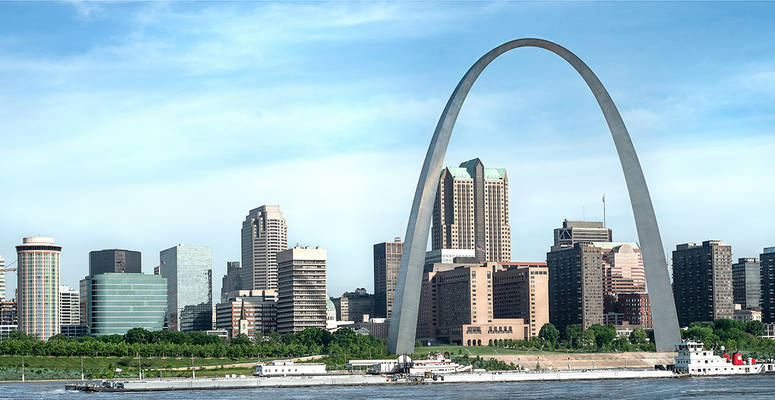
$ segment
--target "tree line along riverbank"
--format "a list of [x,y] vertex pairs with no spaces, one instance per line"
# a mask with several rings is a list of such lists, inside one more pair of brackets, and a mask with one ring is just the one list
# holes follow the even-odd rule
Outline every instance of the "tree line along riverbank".
[[[150,332],[141,328],[135,328],[122,335],[72,338],[56,335],[45,341],[17,332],[12,332],[0,342],[0,379],[20,379],[22,366],[21,357],[25,356],[25,368],[31,368],[30,377],[39,375],[41,379],[80,378],[82,359],[84,373],[88,378],[137,377],[139,367],[156,376],[187,376],[193,357],[195,366],[211,368],[201,374],[251,373],[254,363],[265,360],[320,355],[329,369],[345,369],[348,360],[389,358],[385,340],[343,329],[333,333],[320,329],[311,329],[284,335],[273,333],[251,339],[244,335],[229,339],[206,335],[202,332],[187,333],[164,331]],[[518,368],[519,363],[510,362],[514,358],[490,357],[514,354],[559,353],[654,352],[653,339],[647,331],[637,328],[627,337],[618,337],[613,326],[594,325],[585,331],[578,325],[570,325],[561,332],[550,323],[542,327],[539,336],[523,341],[502,341],[496,346],[467,347],[452,345],[423,347],[421,342],[416,342],[415,357],[422,357],[430,353],[444,353],[460,363],[491,370],[506,370]],[[729,351],[739,351],[758,358],[771,358],[775,351],[775,340],[757,338],[765,331],[760,320],[746,323],[729,320],[718,321],[696,323],[682,332],[684,338],[702,341],[709,347],[725,346]]]

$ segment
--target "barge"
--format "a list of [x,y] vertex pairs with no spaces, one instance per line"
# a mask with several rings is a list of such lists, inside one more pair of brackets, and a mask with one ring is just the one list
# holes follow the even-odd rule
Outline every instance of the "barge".
[[424,360],[412,360],[406,356],[401,356],[394,360],[352,360],[350,366],[368,367],[365,373],[326,373],[324,364],[300,363],[282,360],[264,364],[257,364],[254,376],[230,376],[214,378],[183,378],[89,381],[65,385],[65,389],[92,392],[129,392],[191,390],[248,389],[292,387],[397,385],[472,383],[495,383],[541,381],[677,378],[710,375],[746,375],[775,373],[775,366],[772,362],[758,363],[754,359],[745,360],[738,354],[727,356],[717,356],[710,350],[705,350],[701,342],[684,342],[676,346],[678,353],[675,366],[651,369],[603,369],[516,371],[494,371],[472,370],[470,366],[462,366],[439,354]]

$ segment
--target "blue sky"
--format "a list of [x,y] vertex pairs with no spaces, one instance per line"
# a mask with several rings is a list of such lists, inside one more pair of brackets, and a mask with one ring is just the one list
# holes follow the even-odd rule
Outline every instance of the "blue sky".
[[[87,272],[89,250],[119,247],[142,251],[145,272],[158,265],[158,252],[179,243],[213,246],[215,298],[227,260],[239,260],[239,230],[247,210],[263,204],[280,204],[289,225],[290,244],[319,245],[329,249],[329,295],[360,287],[372,288],[372,244],[403,235],[419,169],[440,112],[460,77],[479,56],[502,42],[521,37],[542,37],[564,45],[585,60],[608,88],[631,133],[650,187],[667,254],[677,244],[718,238],[733,245],[734,257],[758,256],[764,246],[775,246],[775,167],[775,6],[771,3],[511,3],[283,3],[211,2],[161,3],[0,2],[0,158],[3,164],[0,251],[9,263],[22,236],[48,235],[63,245],[61,282],[74,286]],[[603,117],[581,79],[560,58],[538,49],[518,49],[496,60],[476,83],[460,115],[446,158],[449,165],[479,156],[487,166],[507,168],[510,180],[512,251],[514,260],[542,260],[562,219],[601,219],[600,195],[605,192],[615,240],[637,241],[623,179]],[[14,273],[9,274],[9,298],[15,285]]]

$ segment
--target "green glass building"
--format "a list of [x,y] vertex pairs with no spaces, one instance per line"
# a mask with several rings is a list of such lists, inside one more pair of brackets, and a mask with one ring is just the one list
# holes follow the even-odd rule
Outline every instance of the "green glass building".
[[116,334],[122,335],[132,328],[139,327],[152,331],[162,330],[167,309],[167,279],[158,275],[150,275],[139,273],[105,273],[86,278],[87,322],[89,329],[89,334],[93,336]]

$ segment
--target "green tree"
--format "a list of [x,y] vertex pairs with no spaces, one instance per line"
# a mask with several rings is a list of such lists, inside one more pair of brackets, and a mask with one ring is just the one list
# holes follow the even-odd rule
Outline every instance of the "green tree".
[[596,341],[596,337],[592,330],[583,330],[579,336],[578,343],[578,347],[586,349],[594,349]]
[[648,336],[644,329],[640,327],[636,327],[630,334],[630,335],[629,339],[631,343],[637,345],[641,344],[645,344],[647,341]]
[[756,337],[762,337],[765,333],[764,325],[762,321],[750,321],[745,324],[744,330],[748,333]]
[[124,334],[123,338],[124,342],[131,344],[140,343],[151,343],[153,340],[153,334],[145,329],[138,327],[129,330]]
[[230,342],[231,345],[248,345],[252,344],[251,340],[250,339],[247,335],[243,334],[238,334],[238,335],[231,339]]
[[567,340],[570,348],[580,347],[579,340],[583,331],[582,326],[578,324],[567,325],[564,331],[565,335],[565,340]]
[[559,332],[554,325],[550,323],[545,323],[541,328],[539,332],[539,337],[544,340],[552,344],[556,344],[559,336]]
[[54,342],[67,341],[70,339],[65,335],[60,333],[50,337],[48,340],[50,342]]
[[605,326],[594,324],[588,330],[594,334],[595,338],[595,342],[599,348],[607,348],[616,338],[616,332],[615,328],[611,325]]
[[624,352],[630,351],[632,350],[632,346],[627,338],[621,337],[616,337],[610,345],[612,349],[617,351]]

